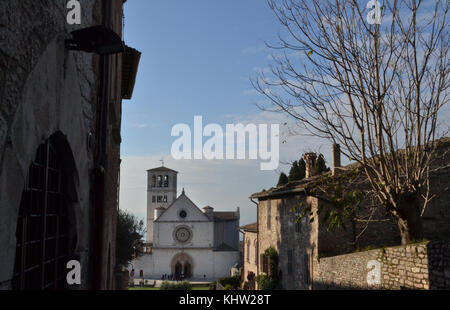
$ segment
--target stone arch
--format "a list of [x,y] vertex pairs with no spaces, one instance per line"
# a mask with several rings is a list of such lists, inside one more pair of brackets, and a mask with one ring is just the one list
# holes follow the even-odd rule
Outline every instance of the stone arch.
[[16,257],[12,285],[14,289],[63,289],[67,287],[65,268],[68,261],[72,260],[77,241],[76,222],[72,206],[74,195],[73,175],[75,173],[72,154],[63,136],[59,133],[55,133],[49,139],[39,146],[32,164],[30,166],[25,187],[21,199],[16,234]]
[[184,274],[184,278],[187,279],[191,278],[194,274],[194,263],[192,257],[186,253],[182,252],[180,252],[175,255],[172,259],[171,264],[171,271],[173,275],[178,279],[181,275],[182,272]]
[[[16,227],[20,203],[30,164],[35,158],[38,147],[56,133],[66,154],[73,154],[72,150],[77,150],[76,156],[71,155],[73,160],[72,170],[69,189],[75,220],[78,239],[75,254],[89,252],[89,237],[87,228],[89,221],[89,181],[81,182],[79,180],[89,180],[89,169],[92,165],[92,156],[88,146],[89,123],[95,120],[93,107],[88,106],[86,98],[93,94],[81,94],[82,85],[88,89],[90,88],[85,80],[81,81],[74,55],[65,49],[63,37],[58,36],[51,41],[33,69],[25,80],[23,91],[13,118],[12,123],[8,131],[7,142],[0,164],[0,225],[3,229],[0,234],[0,244],[6,245],[0,253],[0,260],[5,267],[0,269],[0,288],[10,289],[13,275],[16,241]],[[87,270],[88,266],[87,255],[82,255],[81,260],[82,269]],[[87,283],[87,274],[82,272],[82,283]],[[83,56],[87,64],[92,56]]]

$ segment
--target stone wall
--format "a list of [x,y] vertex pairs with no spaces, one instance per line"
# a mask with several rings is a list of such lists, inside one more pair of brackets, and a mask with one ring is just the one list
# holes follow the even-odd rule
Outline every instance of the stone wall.
[[[75,254],[80,257],[82,270],[82,288],[89,288],[92,281],[92,245],[93,217],[90,173],[95,165],[94,160],[98,125],[99,67],[100,57],[89,53],[69,51],[65,48],[65,41],[74,30],[101,24],[103,17],[101,0],[81,0],[81,25],[68,25],[66,21],[67,9],[65,0],[1,0],[0,5],[0,245],[3,249],[0,253],[0,289],[10,288],[14,264],[17,218],[22,191],[27,177],[29,165],[35,157],[38,146],[56,132],[63,134],[73,154],[75,165],[74,178],[76,199],[72,207],[75,211],[77,235],[78,241]],[[112,274],[115,263],[115,235],[117,204],[117,192],[120,157],[121,83],[121,55],[110,56],[110,96],[107,119],[106,145],[103,151],[108,156],[105,168],[105,209],[102,218],[103,223],[101,256],[101,288],[112,288]],[[115,31],[121,36],[122,22],[122,0],[114,0],[112,24]]]
[[[391,247],[355,253],[318,259],[313,271],[313,289],[450,289],[450,241],[428,241],[411,245]],[[376,270],[379,265],[379,274]],[[371,275],[376,276],[371,279]]]

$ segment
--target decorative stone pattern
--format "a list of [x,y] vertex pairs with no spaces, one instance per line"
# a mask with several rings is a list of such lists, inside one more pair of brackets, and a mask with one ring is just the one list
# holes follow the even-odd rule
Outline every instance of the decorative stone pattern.
[[[313,272],[313,289],[450,289],[450,241],[428,241],[420,243],[404,246],[391,247],[355,253],[318,259]],[[375,260],[379,262],[381,267],[380,284],[368,284],[367,278],[371,269],[367,268],[370,260]]]

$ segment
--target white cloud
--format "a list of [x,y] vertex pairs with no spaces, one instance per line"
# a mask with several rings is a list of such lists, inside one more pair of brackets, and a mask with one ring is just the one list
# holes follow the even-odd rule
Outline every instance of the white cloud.
[[260,93],[255,89],[246,89],[248,90],[244,90],[243,93],[245,96],[254,95],[256,95]]
[[136,128],[141,129],[148,128],[149,126],[149,124],[147,123],[133,123],[131,124],[130,125],[130,126]]
[[[277,174],[273,171],[260,171],[259,161],[241,160],[173,160],[169,155],[165,155],[165,166],[178,171],[178,196],[184,187],[186,193],[199,208],[209,205],[219,211],[234,211],[239,205],[241,212],[241,225],[256,221],[256,207],[248,198],[251,194],[271,187],[277,181]],[[121,171],[120,202],[120,208],[128,210],[145,219],[146,209],[146,191],[147,185],[146,170],[160,166],[161,155],[153,156],[126,156],[122,158]]]
[[263,52],[267,50],[267,47],[263,45],[258,45],[260,46],[250,47],[246,48],[242,50],[242,53],[246,55],[255,55],[259,53]]
[[[281,171],[288,173],[290,166],[281,164],[276,171],[260,171],[260,160],[174,160],[169,154],[158,154],[146,156],[126,156],[122,158],[121,171],[120,202],[120,208],[129,210],[141,218],[146,218],[146,170],[159,166],[161,158],[164,158],[165,166],[178,171],[178,195],[185,188],[187,195],[201,208],[209,204],[217,210],[234,210],[239,206],[241,210],[241,225],[256,221],[256,206],[247,198],[252,194],[274,186],[278,180],[278,176]],[[227,123],[258,124],[280,124],[280,163],[288,163],[299,159],[305,151],[321,151],[327,160],[331,158],[331,147],[328,141],[308,136],[298,135],[298,133],[304,133],[296,124],[295,120],[288,119],[285,114],[260,111],[262,112],[250,115],[226,115]]]

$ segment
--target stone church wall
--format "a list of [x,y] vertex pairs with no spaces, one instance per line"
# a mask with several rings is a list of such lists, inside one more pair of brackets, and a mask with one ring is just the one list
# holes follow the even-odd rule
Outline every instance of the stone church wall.
[[206,281],[212,281],[222,277],[230,276],[231,267],[239,261],[239,251],[229,252],[223,252],[213,251],[209,249],[185,249],[181,251],[178,249],[166,249],[159,251],[155,249],[152,254],[145,254],[134,260],[128,270],[135,269],[135,274],[139,276],[140,270],[143,270],[144,277],[148,279],[160,279],[163,274],[170,274],[173,272],[171,268],[172,261],[175,256],[181,252],[185,253],[192,258],[193,264],[192,268],[193,272],[193,276],[190,280],[203,280],[206,274]]
[[179,244],[175,240],[173,234],[176,227],[181,226],[187,226],[191,229],[193,234],[192,239],[187,243],[183,245],[187,248],[194,247],[207,247],[211,248],[213,246],[214,226],[214,222],[202,222],[188,223],[184,224],[183,222],[154,222],[154,248],[163,247],[179,247]]

